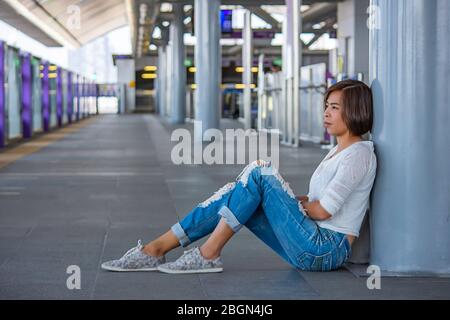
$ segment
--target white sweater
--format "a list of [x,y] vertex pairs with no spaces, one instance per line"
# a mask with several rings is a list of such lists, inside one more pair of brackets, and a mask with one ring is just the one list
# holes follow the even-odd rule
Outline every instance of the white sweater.
[[376,173],[377,162],[372,141],[362,141],[353,144],[333,156],[337,150],[337,145],[332,149],[322,161],[313,174],[310,183],[308,196],[310,201],[314,201],[319,200],[321,205],[332,217],[323,221],[317,221],[319,226],[325,228],[349,235],[359,236],[359,232],[366,210],[369,206],[369,198],[375,177]]

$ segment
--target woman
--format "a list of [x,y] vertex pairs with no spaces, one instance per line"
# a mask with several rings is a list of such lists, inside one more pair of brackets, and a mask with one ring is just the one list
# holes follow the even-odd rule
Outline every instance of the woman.
[[[336,137],[338,143],[327,155],[315,171],[311,179],[308,195],[296,197],[275,168],[263,161],[256,161],[246,167],[234,182],[227,184],[210,198],[193,209],[181,222],[177,223],[166,233],[144,246],[139,241],[137,247],[131,249],[120,259],[103,263],[102,269],[116,271],[148,271],[157,270],[167,273],[199,273],[224,271],[220,255],[223,248],[228,241],[241,227],[245,226],[295,268],[312,271],[328,271],[336,269],[343,265],[351,255],[351,245],[358,235],[364,215],[369,204],[369,197],[376,173],[376,159],[372,142],[363,140],[362,135],[371,130],[373,116],[371,91],[364,83],[353,80],[345,80],[334,85],[327,90],[325,97],[324,125],[328,133]],[[180,245],[184,247],[208,234],[212,234],[200,248],[195,247],[187,251],[174,262],[165,263],[165,254]]]

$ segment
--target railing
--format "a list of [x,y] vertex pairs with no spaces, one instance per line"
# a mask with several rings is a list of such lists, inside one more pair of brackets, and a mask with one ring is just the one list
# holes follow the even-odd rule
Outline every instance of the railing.
[[[325,144],[329,143],[329,139],[323,126],[323,100],[325,91],[327,87],[326,80],[326,64],[314,64],[316,65],[305,66],[301,68],[301,78],[299,90],[300,101],[299,120],[299,132],[301,140]],[[258,83],[263,89],[259,91],[259,106],[258,110],[259,124],[259,130],[266,130],[278,132],[283,141],[291,139],[295,135],[292,116],[293,112],[289,110],[286,102],[286,82],[282,72],[264,74],[264,83]]]

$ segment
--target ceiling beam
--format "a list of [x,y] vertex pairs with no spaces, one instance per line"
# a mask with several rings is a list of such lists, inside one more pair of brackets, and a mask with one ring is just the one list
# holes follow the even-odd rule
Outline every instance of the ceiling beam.
[[331,30],[334,30],[333,25],[337,22],[337,18],[333,17],[326,20],[325,21],[325,25],[320,29],[316,29],[315,32],[316,30],[314,37],[307,43],[304,45],[308,48],[314,43],[324,34]]
[[272,29],[279,30],[281,31],[281,24],[266,11],[260,7],[258,6],[243,6],[257,16],[270,25],[271,25]]
[[316,23],[321,21],[330,15],[335,16],[337,15],[337,3],[329,3],[326,2],[322,3],[318,3],[311,5],[309,9],[308,9],[302,13],[302,20],[304,24],[307,23]]
[[51,20],[55,22],[62,31],[73,41],[78,45],[76,46],[81,46],[82,44],[81,43],[75,35],[62,23],[38,1],[37,0],[33,0],[34,5],[44,14]]

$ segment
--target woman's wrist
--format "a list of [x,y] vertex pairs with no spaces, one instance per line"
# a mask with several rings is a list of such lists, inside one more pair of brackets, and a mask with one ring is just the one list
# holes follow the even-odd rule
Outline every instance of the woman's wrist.
[[308,217],[309,217],[307,207],[306,209],[304,203],[307,201],[300,201],[300,203],[302,210],[303,215],[307,216]]

